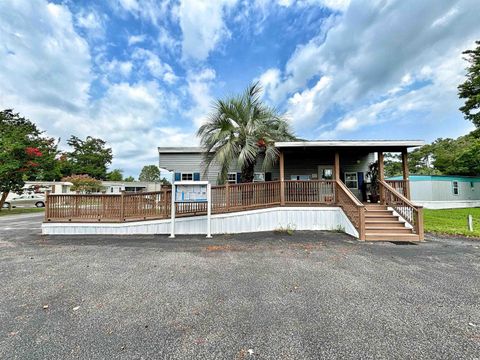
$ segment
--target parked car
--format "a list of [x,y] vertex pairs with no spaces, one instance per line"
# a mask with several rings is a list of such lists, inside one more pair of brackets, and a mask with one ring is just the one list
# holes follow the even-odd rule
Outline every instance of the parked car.
[[8,199],[7,199],[2,207],[7,208],[11,205],[13,207],[31,207],[35,206],[40,208],[45,206],[45,199],[44,195],[38,194],[25,194],[21,195],[16,195]]

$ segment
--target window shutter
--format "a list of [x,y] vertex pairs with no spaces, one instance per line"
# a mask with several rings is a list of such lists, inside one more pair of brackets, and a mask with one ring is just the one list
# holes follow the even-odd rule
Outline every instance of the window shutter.
[[266,172],[265,175],[265,181],[272,181],[272,173],[270,172]]
[[196,181],[200,181],[200,173],[198,172],[194,172],[193,176],[193,180]]
[[241,183],[241,174],[239,171],[237,174],[237,183]]
[[174,175],[174,181],[181,181],[181,173],[177,173],[177,171]]

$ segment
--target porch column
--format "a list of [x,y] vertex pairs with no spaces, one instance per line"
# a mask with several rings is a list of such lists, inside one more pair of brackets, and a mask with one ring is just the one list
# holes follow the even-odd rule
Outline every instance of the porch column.
[[[383,152],[379,151],[378,154],[378,180],[380,181],[384,181],[384,156]],[[380,203],[383,204],[385,203],[385,198],[383,189],[384,188],[379,186]]]
[[284,154],[282,150],[280,150],[279,158],[280,178],[280,203],[282,206],[285,205],[285,185],[284,180],[285,182],[284,175]]
[[335,180],[340,181],[340,157],[339,152],[335,152],[334,165],[334,178]]
[[408,154],[407,149],[403,149],[405,150],[402,150],[402,168],[403,172],[404,188],[404,196],[408,199],[410,199],[410,190],[409,177],[408,158]]

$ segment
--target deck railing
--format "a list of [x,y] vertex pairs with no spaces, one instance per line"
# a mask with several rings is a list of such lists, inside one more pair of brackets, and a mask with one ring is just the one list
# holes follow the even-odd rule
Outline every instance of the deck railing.
[[[364,231],[364,206],[341,181],[329,180],[316,180],[314,181],[283,181],[284,204],[282,204],[282,182],[279,181],[212,186],[212,210],[214,214],[285,205],[327,206],[332,205],[341,206],[359,232],[362,238]],[[92,195],[78,194],[47,194],[46,204],[45,222],[119,222],[169,218],[171,211],[171,188],[157,192],[126,193],[118,194],[96,194]],[[207,214],[207,203],[176,203],[176,215],[180,217]]]
[[406,221],[412,226],[414,232],[423,240],[424,236],[423,223],[423,207],[414,204],[385,181],[379,181],[380,198],[383,203],[392,208]]
[[408,199],[410,198],[409,191],[409,180],[386,180],[385,182],[392,187],[396,191],[404,196]]
[[338,205],[343,209],[345,213],[359,233],[359,240],[365,240],[365,207],[345,185],[342,181],[336,181],[336,195],[337,193],[336,201]]
[[285,204],[297,204],[316,205],[335,204],[335,180],[315,180],[311,181],[290,180],[284,181],[285,191]]

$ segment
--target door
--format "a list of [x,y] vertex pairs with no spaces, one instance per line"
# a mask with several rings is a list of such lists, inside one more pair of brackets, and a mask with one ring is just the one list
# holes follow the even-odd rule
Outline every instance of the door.
[[332,166],[319,165],[318,168],[318,179],[321,180],[333,180],[334,178],[334,167]]
[[[332,182],[327,183],[318,183],[319,189],[319,197],[321,202],[333,203],[335,199],[334,194],[334,186]],[[332,166],[318,165],[318,180],[334,180],[334,167]]]

